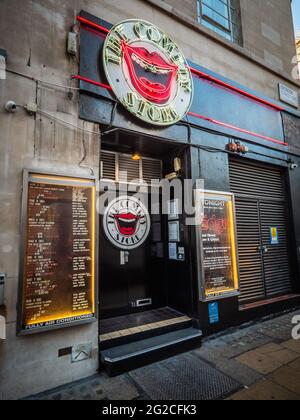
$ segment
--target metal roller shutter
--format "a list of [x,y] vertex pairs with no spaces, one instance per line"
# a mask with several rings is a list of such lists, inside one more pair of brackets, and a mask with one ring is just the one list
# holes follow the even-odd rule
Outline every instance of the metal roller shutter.
[[[271,166],[254,163],[235,158],[230,160],[230,175],[231,191],[236,195],[236,209],[238,244],[240,268],[241,303],[248,303],[286,294],[291,292],[291,273],[289,257],[287,218],[287,208],[286,185],[283,171],[279,168]],[[270,227],[277,227],[279,235],[279,245],[271,245],[270,238]]]
[[261,254],[258,250],[261,244],[261,235],[258,221],[259,219],[259,209],[257,201],[249,201],[237,198],[236,199],[236,214],[238,238],[238,246],[239,256],[240,274],[241,302],[244,302],[263,299],[265,297],[264,276],[262,265],[262,258]]

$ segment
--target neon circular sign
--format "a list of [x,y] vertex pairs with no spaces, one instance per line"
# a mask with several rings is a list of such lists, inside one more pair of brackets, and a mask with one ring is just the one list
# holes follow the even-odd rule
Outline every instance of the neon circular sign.
[[183,53],[172,39],[153,24],[140,20],[125,20],[112,28],[106,39],[103,52],[104,66],[107,78],[116,96],[126,109],[143,121],[153,125],[164,126],[172,125],[183,119],[189,110],[193,99],[193,82],[191,73]]
[[142,245],[148,237],[151,225],[150,217],[146,207],[141,201],[134,197],[126,196],[122,196],[110,202],[105,212],[103,219],[103,225],[106,236],[111,243],[118,248],[130,251],[130,250],[135,249]]

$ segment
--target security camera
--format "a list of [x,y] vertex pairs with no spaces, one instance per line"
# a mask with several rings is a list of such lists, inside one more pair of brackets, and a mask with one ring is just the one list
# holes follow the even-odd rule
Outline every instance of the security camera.
[[298,164],[294,163],[291,163],[290,165],[290,169],[293,170],[297,169],[298,168]]
[[10,113],[15,113],[17,110],[17,104],[13,101],[8,101],[5,106],[6,111]]

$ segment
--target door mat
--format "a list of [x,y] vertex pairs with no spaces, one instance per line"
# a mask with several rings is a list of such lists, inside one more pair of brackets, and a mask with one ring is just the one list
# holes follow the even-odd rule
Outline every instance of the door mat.
[[178,400],[185,401],[189,400],[198,401],[223,399],[236,392],[242,388],[240,384],[217,370],[192,354],[187,353],[134,371],[130,373],[131,378],[141,387],[151,400],[168,401],[174,401]]

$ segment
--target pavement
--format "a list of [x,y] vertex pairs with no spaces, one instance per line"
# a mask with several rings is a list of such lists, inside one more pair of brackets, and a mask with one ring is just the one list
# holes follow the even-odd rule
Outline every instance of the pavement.
[[[36,400],[99,400],[112,401],[116,399],[121,401],[142,400],[226,399],[231,400],[300,400],[300,340],[292,339],[293,317],[300,314],[299,310],[236,329],[229,330],[221,335],[205,339],[201,348],[150,366],[113,378],[109,378],[103,373],[88,379],[59,388],[30,398]],[[219,388],[219,394],[210,391]],[[176,387],[169,385],[174,383],[175,379]]]

